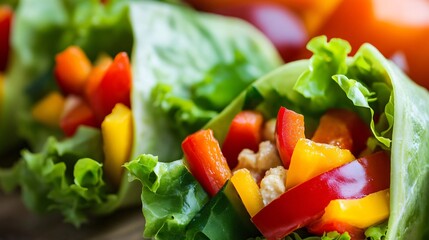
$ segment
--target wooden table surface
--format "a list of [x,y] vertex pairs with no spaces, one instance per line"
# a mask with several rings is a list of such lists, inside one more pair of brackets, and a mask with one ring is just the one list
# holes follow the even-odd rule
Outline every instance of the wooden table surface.
[[75,240],[82,239],[105,240],[104,239],[122,239],[126,240],[131,239],[142,239],[144,221],[140,207],[128,209],[124,209],[109,216],[96,219],[93,219],[91,223],[84,225],[78,230],[72,225],[63,222],[61,216],[57,215],[48,215],[40,216],[33,214],[27,210],[21,201],[19,193],[15,193],[7,195],[0,192],[0,240],[29,240],[71,239]]

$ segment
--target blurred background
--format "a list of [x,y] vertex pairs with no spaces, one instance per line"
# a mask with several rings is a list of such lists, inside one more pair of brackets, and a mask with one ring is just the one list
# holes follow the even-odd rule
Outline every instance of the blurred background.
[[[314,36],[325,35],[329,38],[337,37],[349,40],[355,52],[361,44],[368,42],[377,47],[386,57],[396,62],[415,82],[429,89],[429,0],[327,0],[323,1],[315,0],[189,0],[186,1],[197,10],[241,18],[251,23],[263,32],[276,46],[285,62],[309,57],[310,53],[305,48],[306,42]],[[9,45],[8,39],[13,13],[10,7],[5,3],[0,3],[0,72],[4,71],[8,57]]]
[[306,42],[314,36],[325,35],[329,38],[336,37],[348,40],[351,44],[354,51],[365,42],[369,42],[379,49],[385,56],[396,63],[417,83],[429,89],[429,0],[323,0],[258,0],[251,1],[245,0],[188,0],[189,4],[199,10],[219,14],[241,18],[251,23],[263,32],[275,45],[286,62],[309,57],[310,53],[305,48]]

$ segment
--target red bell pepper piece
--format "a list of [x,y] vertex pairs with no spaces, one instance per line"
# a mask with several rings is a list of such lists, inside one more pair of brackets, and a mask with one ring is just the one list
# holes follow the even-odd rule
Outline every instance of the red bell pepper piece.
[[9,56],[10,46],[10,39],[11,25],[13,16],[13,12],[11,8],[10,7],[6,5],[1,5],[3,6],[0,6],[0,56],[0,72],[5,71],[7,64]]
[[390,166],[389,156],[384,152],[379,152],[351,162],[317,176],[287,191],[264,208],[251,219],[266,238],[282,238],[299,228],[306,226],[323,215],[325,208],[331,200],[338,199],[346,199],[361,198],[374,192],[389,188]]
[[289,110],[284,107],[281,107],[278,112],[276,126],[276,142],[280,157],[286,169],[288,169],[290,164],[291,157],[294,149],[297,143],[300,138],[305,138],[305,132],[304,119],[303,115],[297,113],[293,111]]
[[222,188],[225,183],[231,176],[231,171],[228,166],[227,162],[222,153],[218,141],[214,138],[212,130],[208,129],[209,130],[201,130],[188,136],[182,143],[182,148],[190,170],[192,174],[212,197]]
[[364,229],[359,228],[346,223],[337,221],[327,222],[318,222],[314,223],[313,223],[308,226],[307,225],[307,230],[311,233],[321,236],[325,233],[329,232],[336,231],[339,233],[343,233],[347,232],[350,236],[352,240],[365,240]]
[[116,55],[112,63],[107,70],[105,74],[97,86],[93,88],[93,92],[88,94],[89,103],[94,111],[99,125],[109,113],[110,114],[113,108],[118,102],[130,107],[130,94],[132,82],[131,79],[131,67],[127,53],[121,52]]
[[62,116],[60,120],[60,126],[66,136],[73,136],[78,128],[78,127],[83,125],[92,127],[96,127],[97,125],[96,119],[93,111],[85,101],[79,97],[73,96],[71,95],[67,98],[74,98],[71,106],[66,106],[65,111]]
[[87,78],[91,71],[92,65],[90,61],[85,54],[82,49],[76,46],[70,46],[63,51],[56,55],[55,62],[56,62],[54,71],[57,83],[62,91],[67,94],[71,94],[80,95],[83,91]]
[[238,161],[238,156],[241,151],[246,148],[257,152],[261,141],[261,130],[264,119],[261,113],[254,111],[242,111],[235,116],[230,126],[228,133],[222,146],[222,151],[227,160],[229,167],[232,169],[237,165]]
[[332,109],[322,116],[318,127],[312,139],[314,142],[325,143],[335,145],[343,149],[348,149],[355,155],[359,155],[359,153],[365,149],[367,140],[371,134],[370,130],[367,124],[365,124],[355,112],[343,109]]

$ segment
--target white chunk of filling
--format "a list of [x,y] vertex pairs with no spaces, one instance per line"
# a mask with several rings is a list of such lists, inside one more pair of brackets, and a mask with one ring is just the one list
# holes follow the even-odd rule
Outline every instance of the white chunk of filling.
[[257,182],[264,176],[265,172],[271,168],[283,165],[279,157],[276,147],[272,142],[268,141],[260,142],[259,148],[259,152],[255,153],[251,150],[245,149],[239,154],[238,159],[238,164],[236,169],[247,168],[251,173]]
[[282,166],[277,166],[279,167],[272,168],[266,172],[265,177],[261,180],[260,187],[260,191],[263,199],[263,203],[266,205],[278,197],[286,191],[286,187],[285,185],[287,174],[287,170]]

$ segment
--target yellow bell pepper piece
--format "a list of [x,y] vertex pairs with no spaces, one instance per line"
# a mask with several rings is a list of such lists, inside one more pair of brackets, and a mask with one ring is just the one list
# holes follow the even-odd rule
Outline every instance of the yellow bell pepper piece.
[[354,160],[355,158],[349,150],[345,149],[340,149],[339,147],[327,144],[317,143],[308,139],[302,138],[297,143],[291,158],[291,162],[288,171],[286,182],[286,189],[289,189],[314,177],[320,174]]
[[325,208],[325,212],[321,219],[322,222],[335,220],[336,221],[347,223],[353,226],[364,229],[381,222],[389,217],[389,189],[385,190],[379,191],[368,195],[360,199],[343,199],[335,200],[331,201],[327,207]]
[[112,113],[105,117],[104,121],[102,123],[101,128],[103,139],[105,159],[104,162],[104,168],[107,176],[117,187],[120,184],[123,170],[122,165],[129,159],[133,138],[133,122],[131,110],[126,106],[119,103],[113,108]]
[[58,92],[54,91],[49,94],[42,99],[38,102],[36,104],[32,109],[31,113],[33,118],[37,121],[48,126],[53,127],[59,127],[60,120],[65,104],[65,98]]
[[244,169],[240,169],[235,171],[233,175],[230,179],[237,191],[243,203],[249,214],[253,217],[257,212],[264,207],[262,197],[258,186],[256,182],[249,171],[250,170]]

